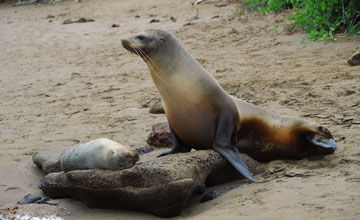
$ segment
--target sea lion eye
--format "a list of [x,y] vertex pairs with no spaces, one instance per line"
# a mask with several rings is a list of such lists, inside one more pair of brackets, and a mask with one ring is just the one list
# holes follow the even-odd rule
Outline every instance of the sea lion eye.
[[322,132],[328,136],[332,138],[332,135],[330,131],[326,128],[322,126],[318,126],[320,127],[318,129]]
[[141,35],[140,35],[136,37],[138,40],[143,41],[145,38],[145,36]]

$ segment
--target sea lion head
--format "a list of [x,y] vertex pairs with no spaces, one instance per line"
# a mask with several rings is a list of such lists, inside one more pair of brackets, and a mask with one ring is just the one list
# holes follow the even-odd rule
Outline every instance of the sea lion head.
[[315,154],[318,155],[323,155],[332,153],[337,149],[337,145],[331,133],[326,127],[319,125],[311,123],[304,128],[303,129],[299,128],[298,132],[298,136],[299,146],[301,146],[303,152],[305,152],[309,155]]
[[124,146],[119,143],[114,142],[106,145],[107,146],[103,149],[105,156],[105,160],[107,163],[107,167],[114,170],[120,170],[129,168],[133,166],[139,159],[138,153],[135,151],[128,148]]
[[122,46],[127,50],[130,52],[135,54],[143,58],[151,58],[155,53],[159,51],[163,48],[167,46],[166,45],[170,43],[169,40],[172,38],[170,33],[167,32],[159,29],[148,29],[136,35],[127,39],[123,39],[122,42]]

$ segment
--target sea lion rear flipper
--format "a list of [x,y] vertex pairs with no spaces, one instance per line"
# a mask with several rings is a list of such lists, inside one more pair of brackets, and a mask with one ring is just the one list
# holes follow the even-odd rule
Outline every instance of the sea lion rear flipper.
[[173,145],[172,149],[170,151],[166,151],[157,156],[158,157],[160,157],[165,156],[170,154],[179,153],[190,152],[191,150],[191,148],[186,146],[179,138],[174,131],[170,125],[169,124],[170,130],[170,132]]
[[226,147],[214,146],[214,150],[222,155],[227,161],[231,163],[234,168],[242,175],[248,179],[253,182],[257,181],[256,180],[248,169],[246,165],[244,160],[239,152],[235,149],[231,147]]

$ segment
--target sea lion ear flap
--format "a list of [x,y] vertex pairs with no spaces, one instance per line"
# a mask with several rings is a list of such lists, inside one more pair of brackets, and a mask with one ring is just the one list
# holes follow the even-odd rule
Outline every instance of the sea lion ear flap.
[[163,36],[159,36],[159,38],[161,41],[165,41],[165,38]]

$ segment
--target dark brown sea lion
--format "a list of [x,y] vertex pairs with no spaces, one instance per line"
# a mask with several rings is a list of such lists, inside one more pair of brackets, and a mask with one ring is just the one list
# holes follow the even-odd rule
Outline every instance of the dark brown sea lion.
[[329,154],[336,150],[337,146],[331,134],[325,127],[296,118],[285,117],[271,113],[226,93],[213,76],[208,72],[188,53],[174,36],[166,31],[155,29],[150,29],[128,39],[122,40],[122,44],[125,49],[141,57],[149,67],[152,78],[163,100],[166,115],[170,125],[173,143],[173,147],[171,151],[163,153],[159,156],[182,152],[188,152],[193,148],[198,150],[205,149],[213,149],[226,158],[240,173],[251,181],[256,181],[248,169],[239,152],[243,152],[260,161],[266,161],[283,158],[290,158],[299,159],[311,154]]

